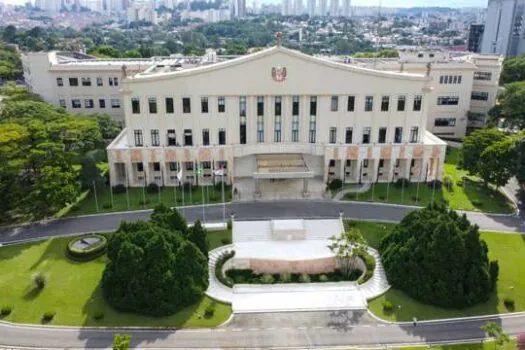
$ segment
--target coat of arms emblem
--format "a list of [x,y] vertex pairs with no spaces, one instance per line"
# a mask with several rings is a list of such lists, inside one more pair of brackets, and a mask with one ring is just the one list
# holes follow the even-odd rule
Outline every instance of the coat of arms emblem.
[[285,81],[287,73],[287,69],[284,67],[273,67],[271,71],[272,78],[276,81],[279,82]]

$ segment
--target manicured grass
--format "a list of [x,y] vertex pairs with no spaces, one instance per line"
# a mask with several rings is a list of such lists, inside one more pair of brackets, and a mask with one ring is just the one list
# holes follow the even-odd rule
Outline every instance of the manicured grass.
[[[204,318],[204,309],[214,301],[204,296],[201,301],[167,317],[151,317],[119,312],[110,307],[105,301],[102,295],[100,281],[107,259],[105,255],[92,261],[80,263],[71,261],[65,257],[66,246],[71,238],[57,238],[36,243],[11,246],[0,248],[0,308],[10,304],[14,311],[4,320],[23,323],[40,323],[44,313],[48,311],[57,312],[51,324],[57,325],[94,326],[159,326],[182,327],[212,327],[223,323],[231,313],[230,305],[217,302],[214,317]],[[38,272],[43,273],[47,279],[47,284],[41,292],[36,292],[32,287],[31,276]],[[96,312],[104,312],[104,318],[98,321],[93,317]],[[215,232],[213,237],[228,236],[226,232]]]
[[[73,216],[89,214],[93,214],[99,212],[111,212],[132,210],[151,209],[161,202],[168,206],[183,205],[182,187],[162,187],[160,191],[160,197],[158,192],[153,193],[149,193],[141,188],[132,187],[128,188],[128,193],[117,194],[113,194],[113,208],[111,197],[110,188],[107,187],[101,190],[97,190],[97,201],[95,201],[95,196],[92,190],[80,201],[67,212],[66,216]],[[201,187],[194,187],[191,189],[187,187],[184,191],[184,205],[197,205],[203,203],[203,192]],[[222,202],[222,190],[220,186],[204,186],[204,203],[218,203]],[[226,202],[231,201],[231,186],[224,186],[224,197]],[[143,204],[144,198],[146,199],[146,205]],[[96,204],[98,200],[98,212]],[[128,204],[128,196],[129,198],[129,207]]]
[[[525,254],[525,235],[492,232],[481,232],[481,238],[485,240],[489,249],[489,256],[491,260],[497,259],[500,267],[499,278],[497,285],[497,290],[493,293],[488,301],[462,310],[452,309],[445,309],[420,303],[398,290],[392,289],[382,296],[369,302],[369,308],[376,315],[387,320],[404,321],[409,321],[416,317],[421,320],[430,319],[437,319],[503,313],[525,310],[525,281],[522,270]],[[515,302],[515,310],[508,310],[503,303],[504,297],[512,297]],[[390,313],[383,312],[382,305],[383,300],[389,300],[394,306],[394,311]]]
[[[232,240],[232,233],[231,229],[227,230],[211,232],[208,232],[208,237],[209,249],[211,252],[211,250],[226,244],[231,244]],[[226,240],[230,243],[223,243],[223,240]]]
[[376,249],[379,249],[379,245],[381,238],[389,232],[394,228],[395,224],[389,223],[382,223],[362,221],[344,220],[345,229],[347,230],[352,227],[355,227],[359,229],[363,237],[366,241],[368,245]]
[[[505,196],[495,189],[493,186],[485,187],[480,179],[476,177],[469,176],[465,170],[457,169],[458,160],[460,149],[448,147],[444,168],[444,176],[450,176],[454,181],[450,192],[444,187],[435,190],[431,187],[424,183],[419,184],[413,183],[403,189],[392,184],[380,183],[373,184],[371,189],[367,192],[358,194],[352,193],[344,196],[344,200],[352,200],[374,202],[384,202],[398,204],[427,206],[432,200],[440,202],[445,199],[448,203],[450,208],[457,210],[480,211],[494,213],[509,213],[513,210],[512,206]],[[458,185],[462,180],[463,184]]]
[[[432,349],[441,350],[495,350],[495,345],[493,341],[486,341],[486,342],[458,344],[443,345],[425,346],[396,347],[391,347],[391,349],[414,350]],[[516,350],[516,339],[512,339],[503,346],[498,348],[500,350]]]

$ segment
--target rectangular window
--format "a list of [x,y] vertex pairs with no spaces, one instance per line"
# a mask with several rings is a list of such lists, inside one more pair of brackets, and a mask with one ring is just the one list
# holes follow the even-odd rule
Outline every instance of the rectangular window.
[[59,99],[59,105],[61,108],[65,108],[67,107],[66,102],[66,100],[64,99]]
[[351,144],[352,142],[353,133],[353,129],[351,127],[347,127],[345,131],[345,143],[347,144]]
[[416,95],[414,98],[413,107],[413,111],[421,111],[422,103],[422,96],[420,95]]
[[84,104],[85,108],[89,108],[90,109],[94,107],[94,103],[93,99],[84,99]]
[[275,98],[274,105],[275,116],[281,116],[282,110],[282,99],[280,96],[276,96]]
[[458,77],[459,76],[455,75],[453,77],[453,84],[457,84],[457,81]]
[[442,75],[441,74],[439,83],[442,84],[444,83],[444,76]]
[[260,143],[264,142],[264,118],[262,115],[258,115],[257,118],[257,142]]
[[136,164],[136,168],[137,172],[142,172],[144,171],[144,167],[142,162],[138,163],[134,163]]
[[225,97],[223,96],[219,96],[218,99],[218,112],[220,113],[224,113],[225,111]]
[[201,97],[201,113],[208,113],[209,109],[208,102],[208,97]]
[[140,101],[138,97],[132,97],[131,99],[132,109],[132,113],[135,114],[140,114]]
[[336,127],[330,127],[329,132],[329,143],[334,144],[336,143],[336,136],[337,131]]
[[387,127],[381,127],[380,129],[379,127],[378,142],[378,143],[382,144],[386,142]]
[[373,96],[366,96],[365,99],[365,112],[371,112],[373,109]]
[[384,159],[380,159],[379,162],[379,166],[377,167],[382,168],[384,167]]
[[330,110],[333,112],[337,112],[338,110],[338,96],[332,96],[331,99],[331,105]]
[[57,79],[56,77],[57,85],[57,86],[61,86],[59,87],[63,86],[63,78],[59,77]]
[[160,142],[159,131],[158,129],[152,129],[151,132],[151,140],[152,146],[160,146]]
[[355,109],[355,96],[348,96],[347,103],[347,111],[349,112],[353,112]]
[[143,139],[142,130],[134,130],[134,136],[135,146],[139,147],[143,146]]
[[490,81],[492,77],[492,73],[490,72],[474,72],[473,79],[476,80]]
[[169,170],[170,172],[174,172],[178,171],[177,162],[170,162],[168,163],[169,165]]
[[203,129],[202,132],[203,145],[206,146],[208,146],[210,144],[209,129]]
[[294,116],[298,116],[299,114],[299,96],[293,96],[292,101],[292,115]]
[[401,127],[396,127],[395,130],[394,139],[394,143],[401,143],[402,141],[403,128]]
[[172,97],[166,97],[165,100],[165,105],[166,113],[172,114],[173,112],[174,114],[174,101]]
[[113,79],[114,78],[110,77],[108,79],[108,84],[109,86],[113,86]]
[[240,96],[239,99],[239,111],[240,119],[239,138],[240,144],[246,144],[247,140],[246,129],[246,96]]
[[75,78],[71,77],[69,79],[69,85],[72,86],[76,86],[80,85],[78,83],[78,78],[74,77]]
[[183,105],[183,113],[191,113],[191,109],[190,98],[186,97],[182,99]]
[[193,144],[192,134],[192,130],[190,129],[185,129],[184,132],[184,146],[192,146]]
[[177,144],[176,140],[176,136],[175,129],[168,129],[167,132],[167,142],[168,146],[176,146]]
[[81,78],[82,86],[91,86],[91,81],[90,77],[83,77]]
[[157,112],[157,100],[155,97],[152,97],[148,98],[149,113],[152,114],[156,114]]
[[80,99],[73,99],[71,100],[72,108],[77,109],[77,108],[81,108],[81,103]]
[[309,124],[309,143],[315,143],[316,141],[316,117],[315,115],[311,115],[310,117]]
[[397,111],[404,111],[405,109],[406,100],[406,96],[398,96],[397,103]]
[[219,145],[226,145],[226,130],[224,128],[220,128],[218,134],[218,139]]
[[102,77],[97,77],[96,80],[97,86],[103,86],[103,81]]
[[381,111],[384,112],[388,111],[389,109],[389,96],[382,96],[381,105]]
[[110,77],[108,78],[109,86],[118,86],[118,78],[116,77]]
[[454,127],[456,124],[456,118],[436,118],[434,121],[434,126],[437,127]]
[[488,92],[484,92],[472,91],[471,95],[471,99],[473,100],[486,101],[488,100],[489,94]]
[[297,115],[293,115],[292,118],[292,142],[299,142],[299,116]]
[[458,84],[461,84],[462,80],[462,76],[460,74],[458,77]]
[[185,163],[185,170],[188,171],[193,171],[194,167],[194,163],[192,161],[183,162]]
[[310,99],[310,115],[312,116],[316,116],[317,114],[317,97],[315,96],[311,96]]
[[410,131],[410,143],[417,143],[418,141],[418,128],[417,126],[413,126]]
[[364,159],[363,162],[363,168],[368,168],[369,162],[369,160],[368,159]]
[[204,162],[201,162],[203,170],[204,169],[211,169],[211,162],[209,161],[203,161]]
[[363,130],[362,140],[362,144],[369,144],[370,142],[371,131],[371,127],[364,127]]
[[458,105],[459,103],[459,97],[455,96],[441,96],[437,98],[437,105]]
[[104,108],[106,107],[105,100],[106,99],[99,99],[99,108],[103,109]]
[[112,99],[110,100],[111,104],[111,107],[115,109],[118,108],[120,108],[120,100],[118,99]]
[[281,133],[282,123],[282,119],[281,115],[277,115],[275,116],[274,129],[274,142],[281,142]]
[[257,116],[263,116],[264,114],[264,97],[262,96],[258,96],[257,99]]

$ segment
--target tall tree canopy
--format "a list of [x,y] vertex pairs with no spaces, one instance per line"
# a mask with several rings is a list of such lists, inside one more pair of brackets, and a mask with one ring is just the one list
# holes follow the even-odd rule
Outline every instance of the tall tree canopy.
[[500,77],[500,82],[502,85],[525,80],[525,55],[520,55],[513,57],[508,57],[503,61],[503,65]]
[[426,303],[449,308],[464,308],[487,300],[495,286],[498,271],[497,262],[489,262],[487,245],[479,236],[478,227],[470,224],[465,215],[460,216],[455,212],[439,206],[435,206],[415,211],[406,216],[381,242],[380,247],[381,256],[390,284],[418,300]]
[[479,160],[483,151],[488,147],[506,138],[504,133],[494,127],[489,129],[480,129],[473,132],[464,138],[462,151],[463,167],[472,174],[477,174],[479,171]]
[[521,130],[525,129],[525,81],[511,83],[506,85],[505,88],[498,98],[500,107],[499,110],[500,114],[504,119],[504,126],[510,128],[517,128]]

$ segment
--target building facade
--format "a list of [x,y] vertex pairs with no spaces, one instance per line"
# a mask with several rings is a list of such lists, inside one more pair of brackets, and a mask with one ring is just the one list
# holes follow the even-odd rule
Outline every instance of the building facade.
[[431,94],[430,77],[423,74],[372,70],[314,57],[278,46],[225,62],[183,70],[163,71],[149,70],[123,79],[122,105],[124,110],[126,129],[107,147],[111,185],[143,186],[152,182],[165,186],[176,186],[182,183],[207,184],[222,180],[232,184],[251,183],[256,195],[261,192],[261,184],[286,179],[302,181],[302,193],[307,196],[313,183],[324,183],[338,178],[348,183],[385,182],[404,178],[412,181],[441,180],[446,144],[426,130]]
[[481,52],[481,48],[483,36],[484,28],[485,30],[485,25],[483,24],[478,24],[472,23],[469,28],[468,43],[467,50],[470,52],[479,53]]
[[525,0],[489,0],[487,8],[487,12],[481,50],[482,53],[496,54],[506,56],[516,56],[525,53],[525,28],[523,25],[525,6]]

